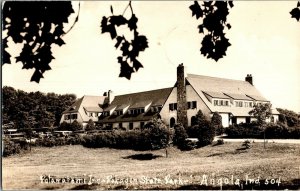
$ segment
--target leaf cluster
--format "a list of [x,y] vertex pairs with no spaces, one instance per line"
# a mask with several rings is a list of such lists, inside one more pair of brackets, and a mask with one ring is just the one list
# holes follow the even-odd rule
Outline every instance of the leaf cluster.
[[[113,15],[113,8],[111,7],[112,16],[102,18],[101,25],[102,33],[109,33],[112,39],[116,41],[115,48],[122,50],[122,55],[117,58],[118,62],[120,65],[120,72],[119,77],[124,77],[130,80],[131,74],[137,71],[144,66],[139,62],[137,58],[140,52],[145,50],[148,46],[148,42],[146,36],[139,34],[137,30],[137,23],[138,19],[132,9],[131,2],[130,0],[129,5],[131,9],[131,15],[130,19],[126,19],[123,15]],[[133,39],[129,40],[123,35],[117,35],[117,28],[123,25],[127,26],[133,34]]]
[[290,11],[291,17],[292,18],[294,18],[298,21],[300,21],[300,1],[297,2],[297,7],[293,9]]
[[265,124],[267,118],[271,117],[272,113],[271,107],[273,106],[269,103],[256,103],[258,104],[254,104],[253,110],[249,111],[249,115],[250,115],[254,116],[257,120],[258,124],[263,125]]
[[[14,43],[19,43],[23,45],[20,55],[16,57],[16,62],[20,62],[24,65],[22,69],[36,69],[31,78],[31,81],[39,82],[41,77],[43,79],[43,73],[48,70],[51,70],[50,63],[54,58],[52,55],[51,47],[52,43],[61,46],[66,43],[62,40],[62,36],[65,34],[63,24],[68,22],[68,17],[74,12],[71,1],[58,1],[54,2],[50,1],[5,1],[3,8],[3,30],[7,32],[7,36],[2,39],[3,47],[3,63],[11,64],[11,55],[7,52],[6,48],[8,48],[8,39],[10,36]],[[78,20],[78,15],[75,21],[76,23]]]
[[221,58],[226,55],[227,48],[231,45],[228,40],[225,36],[224,29],[226,28],[230,29],[231,25],[227,21],[227,16],[229,13],[229,8],[232,8],[234,6],[232,1],[204,1],[200,4],[196,1],[194,1],[194,4],[189,7],[192,12],[192,16],[196,16],[196,19],[202,18],[202,23],[198,26],[199,32],[205,35],[201,43],[202,45],[200,51],[205,57],[213,59],[217,61]]

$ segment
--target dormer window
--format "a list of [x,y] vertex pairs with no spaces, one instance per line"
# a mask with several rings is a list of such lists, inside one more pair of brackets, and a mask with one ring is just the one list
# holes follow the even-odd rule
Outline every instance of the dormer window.
[[103,116],[109,116],[109,111],[105,111],[104,113],[103,111]]
[[123,115],[123,110],[118,110],[117,113],[118,116]]
[[229,106],[229,101],[227,100],[214,100],[214,106]]

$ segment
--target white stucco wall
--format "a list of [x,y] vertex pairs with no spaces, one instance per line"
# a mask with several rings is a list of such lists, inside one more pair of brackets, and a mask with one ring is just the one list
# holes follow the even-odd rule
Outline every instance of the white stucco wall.
[[225,128],[229,126],[229,114],[227,113],[220,113],[220,114],[222,118],[222,124],[224,128],[225,126]]

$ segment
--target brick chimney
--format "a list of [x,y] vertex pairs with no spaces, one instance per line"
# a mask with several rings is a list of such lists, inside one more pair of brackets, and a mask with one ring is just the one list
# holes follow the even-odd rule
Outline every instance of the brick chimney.
[[187,120],[187,109],[186,92],[185,75],[184,68],[183,64],[180,64],[177,68],[177,122],[180,123],[185,127],[189,126],[188,125]]
[[251,74],[247,74],[246,78],[245,76],[245,81],[249,82],[252,86],[253,84],[253,79]]
[[111,103],[114,99],[115,95],[114,97],[113,91],[109,90],[108,93],[108,101],[110,105]]

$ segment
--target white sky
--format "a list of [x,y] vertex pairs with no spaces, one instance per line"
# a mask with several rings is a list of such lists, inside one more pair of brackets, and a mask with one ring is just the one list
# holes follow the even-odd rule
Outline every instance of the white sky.
[[[227,56],[216,62],[201,55],[200,48],[202,37],[198,32],[197,27],[200,21],[193,17],[189,7],[194,2],[186,1],[177,2],[167,1],[160,2],[154,1],[133,1],[132,5],[135,13],[138,18],[138,32],[148,37],[149,47],[139,55],[139,60],[145,67],[132,75],[131,80],[119,77],[120,66],[117,62],[117,58],[121,53],[114,46],[116,41],[112,41],[109,34],[101,34],[100,23],[103,16],[110,16],[110,5],[113,5],[115,14],[122,14],[129,1],[113,2],[89,1],[91,2],[81,2],[81,9],[79,21],[72,30],[63,38],[67,44],[60,47],[53,47],[53,55],[56,59],[50,64],[53,70],[45,72],[39,84],[29,81],[34,70],[21,70],[22,64],[12,59],[13,64],[2,66],[2,86],[9,86],[26,91],[54,92],[59,94],[74,93],[79,97],[86,95],[102,95],[104,91],[112,90],[116,95],[121,94],[170,87],[174,85],[176,80],[176,66],[182,62],[186,67],[187,73],[243,80],[247,74],[252,74],[255,87],[276,107],[285,108],[300,112],[300,37],[300,23],[290,16],[289,12],[296,7],[297,1],[265,1],[261,2],[235,1],[228,17],[228,21],[232,27],[226,34],[231,44],[227,51]],[[20,52],[20,47],[12,44],[10,52],[16,55]],[[78,2],[74,2],[74,9],[77,13]],[[125,15],[130,15],[129,8]]]

